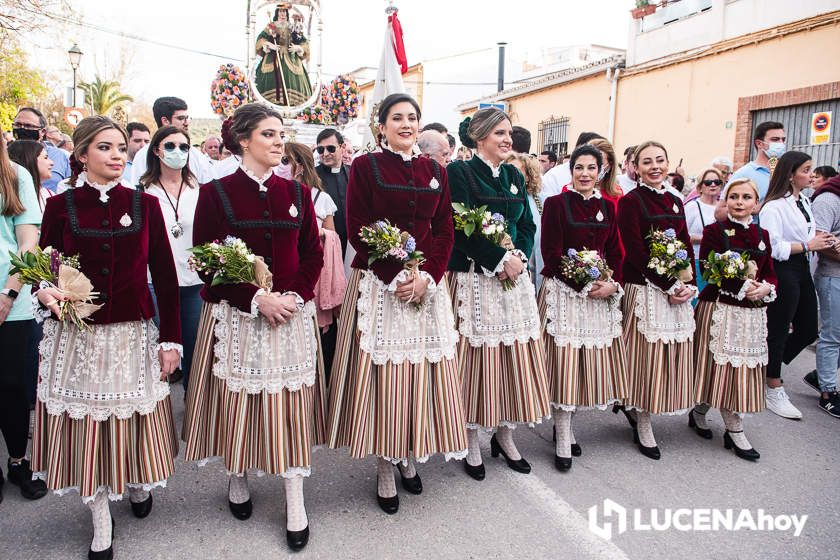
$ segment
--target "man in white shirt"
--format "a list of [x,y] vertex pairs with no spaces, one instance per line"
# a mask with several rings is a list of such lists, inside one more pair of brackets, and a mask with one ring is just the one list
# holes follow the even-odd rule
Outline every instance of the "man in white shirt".
[[[133,160],[138,151],[139,151],[150,143],[151,137],[150,130],[145,124],[137,122],[130,122],[125,129],[128,136],[127,153],[127,158],[126,167],[123,176],[124,181],[130,182],[132,178],[132,174]],[[136,185],[135,182],[132,186]]]
[[[542,188],[539,194],[542,202],[550,197],[561,193],[564,186],[571,184],[571,174],[568,162],[561,163],[563,164],[558,164],[543,175],[542,182]],[[577,142],[574,149],[596,138],[604,138],[600,134],[593,132],[582,132],[578,137]]]
[[221,160],[221,152],[222,142],[220,138],[214,136],[210,136],[205,141],[203,145],[203,149],[208,158],[214,162]]
[[617,182],[625,195],[637,187],[637,173],[635,165],[633,162],[633,155],[637,146],[630,146],[624,150],[624,160],[622,164],[622,169],[623,173],[617,176]]
[[[188,107],[185,101],[176,97],[162,97],[155,100],[153,107],[153,114],[158,127],[171,125],[188,134],[190,118],[187,111]],[[188,166],[201,185],[212,180],[214,176],[212,166],[204,154],[194,146],[190,148]],[[139,178],[144,174],[147,168],[146,161],[148,145],[138,151],[133,159],[132,164],[131,184],[135,185],[139,183]]]
[[540,165],[541,170],[541,174],[543,175],[552,169],[557,165],[557,154],[549,150],[547,150],[540,153],[538,157],[538,161]]

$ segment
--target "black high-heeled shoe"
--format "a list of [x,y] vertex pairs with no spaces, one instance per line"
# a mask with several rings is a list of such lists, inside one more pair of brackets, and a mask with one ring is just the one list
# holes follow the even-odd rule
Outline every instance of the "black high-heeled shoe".
[[572,466],[572,457],[567,457],[569,458],[557,456],[555,454],[555,465],[556,469],[562,472],[570,470]]
[[[251,498],[249,497],[247,501],[242,503],[234,503],[229,498],[229,508],[233,516],[240,520],[247,520],[252,514],[253,507]],[[229,483],[229,491],[230,489],[230,481]]]
[[112,528],[111,545],[107,549],[100,551],[94,551],[91,549],[89,549],[88,556],[88,560],[113,560],[113,543],[115,536],[115,523],[112,516]]
[[740,458],[751,461],[757,461],[760,457],[760,453],[753,448],[747,449],[742,449],[735,444],[730,435],[730,433],[742,433],[742,431],[736,432],[731,432],[727,430],[724,435],[724,445],[726,449],[733,449],[736,455]]
[[308,524],[303,530],[297,531],[291,531],[287,529],[286,536],[287,544],[292,551],[298,551],[303,549],[308,543],[310,531]]
[[423,488],[421,478],[417,472],[414,477],[410,478],[403,476],[401,470],[400,472],[402,485],[405,490],[412,494],[419,495],[422,493]]
[[150,491],[148,498],[142,502],[136,503],[134,502],[130,502],[133,515],[137,518],[141,519],[147,517],[150,513],[152,509],[153,503],[153,499]]
[[697,424],[693,415],[695,411],[691,410],[688,415],[689,419],[688,423],[689,427],[693,429],[699,436],[705,439],[713,439],[713,433],[711,429],[705,428],[700,428]]
[[573,457],[580,457],[582,454],[582,449],[580,445],[576,443],[572,443],[571,446],[571,453]]
[[626,410],[625,406],[615,403],[613,406],[612,411],[614,414],[618,414],[618,412],[623,412],[627,420],[631,427],[631,428],[636,429],[637,425],[636,420],[632,416],[629,411]]
[[399,498],[397,494],[392,497],[383,497],[378,494],[378,476],[377,479],[377,501],[380,508],[387,514],[392,515],[397,513],[399,509]]
[[658,460],[661,458],[661,454],[660,450],[658,446],[648,447],[643,445],[640,441],[638,434],[638,429],[634,427],[633,435],[634,441],[638,446],[638,448],[642,454],[651,459]]
[[518,460],[511,460],[499,444],[494,433],[491,439],[491,453],[492,457],[498,457],[500,453],[505,459],[508,467],[520,473],[527,474],[531,472],[531,466],[523,457]]
[[485,468],[483,462],[476,466],[470,465],[465,459],[463,462],[464,469],[467,474],[475,480],[480,481],[484,480],[485,476]]

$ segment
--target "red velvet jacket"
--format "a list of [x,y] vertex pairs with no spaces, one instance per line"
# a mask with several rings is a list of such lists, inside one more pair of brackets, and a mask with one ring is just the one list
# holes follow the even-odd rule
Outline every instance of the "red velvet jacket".
[[[704,228],[699,257],[700,261],[705,261],[710,252],[722,253],[730,249],[741,253],[748,252],[750,259],[755,261],[758,267],[756,282],[765,281],[777,287],[777,279],[773,266],[769,233],[752,222],[748,227],[728,219],[725,221],[713,223]],[[740,300],[728,295],[720,293],[721,289],[732,294],[738,294],[744,284],[744,280],[724,279],[721,284],[721,288],[709,283],[698,296],[701,301],[719,301],[726,304],[742,307],[762,307],[768,305],[760,301],[754,302],[746,299]],[[727,235],[727,231],[734,235]]]
[[402,268],[403,264],[393,259],[379,260],[368,266],[368,247],[360,238],[360,229],[381,219],[387,219],[394,225],[414,236],[418,249],[424,253],[426,261],[420,268],[431,275],[436,282],[441,282],[454,242],[451,201],[446,171],[431,159],[417,157],[405,162],[399,154],[387,150],[359,157],[352,164],[347,190],[347,216],[348,240],[357,252],[352,267],[359,269],[371,269],[383,283],[389,284]]
[[[676,196],[665,190],[656,191],[641,183],[640,186],[623,196],[618,202],[618,223],[621,239],[626,253],[623,266],[622,280],[626,283],[645,284],[647,280],[664,291],[670,289],[676,281],[664,275],[660,275],[647,267],[650,256],[649,248],[646,237],[652,229],[664,230],[671,228],[675,230],[678,239],[685,244],[689,262],[693,262],[694,256],[686,222],[683,204]],[[696,278],[690,283],[695,284]]]
[[[198,245],[231,236],[241,238],[255,255],[262,256],[273,274],[273,292],[295,292],[307,302],[314,297],[314,288],[323,265],[323,253],[309,187],[273,175],[264,183],[268,190],[261,193],[258,183],[252,179],[241,169],[219,180],[201,186],[196,211],[193,232],[193,244]],[[210,286],[211,276],[206,274],[201,277],[206,282],[201,294],[205,301],[215,303],[225,300],[231,305],[250,314],[252,301],[259,287],[245,283]]]
[[550,197],[546,200],[542,216],[542,228],[541,249],[545,265],[542,271],[542,276],[560,279],[574,289],[580,291],[584,286],[564,276],[561,272],[562,259],[570,248],[580,250],[584,248],[598,251],[613,271],[615,280],[620,281],[622,258],[614,203],[600,196],[592,196],[586,200],[577,191],[566,191],[556,196]]
[[147,267],[151,274],[160,312],[160,341],[181,344],[179,289],[177,274],[164,221],[157,197],[118,185],[107,191],[108,202],[100,202],[100,192],[86,184],[49,198],[44,212],[40,240],[41,248],[51,246],[69,257],[78,253],[82,272],[91,280],[94,290],[101,293],[93,302],[105,305],[88,319],[95,324],[108,324],[152,318],[156,312],[148,286]]

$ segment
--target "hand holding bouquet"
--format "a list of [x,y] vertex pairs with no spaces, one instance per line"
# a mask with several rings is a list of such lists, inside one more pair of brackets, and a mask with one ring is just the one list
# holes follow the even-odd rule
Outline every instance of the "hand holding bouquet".
[[755,279],[757,271],[756,262],[749,260],[748,252],[740,253],[732,250],[728,250],[722,253],[710,252],[703,264],[703,269],[702,276],[709,283],[720,287],[723,281],[730,279],[740,280]]
[[584,286],[595,281],[608,281],[612,276],[613,272],[609,267],[604,259],[594,250],[589,250],[584,247],[582,250],[578,251],[572,248],[568,249],[567,254],[561,258],[561,271],[564,276],[579,284]]
[[84,320],[103,306],[92,303],[98,292],[94,292],[92,282],[81,272],[78,256],[66,256],[51,247],[43,249],[37,248],[19,255],[10,252],[10,275],[18,274],[21,282],[38,288],[50,286],[56,288],[63,297],[53,303],[57,304],[59,320],[69,319],[81,330],[91,330],[90,325]]
[[[425,262],[424,254],[416,249],[416,240],[408,233],[391,224],[386,220],[379,220],[368,226],[363,226],[360,230],[360,239],[367,244],[369,249],[368,266],[379,260],[394,259],[403,264],[404,270],[408,271],[412,286],[409,297],[410,302],[414,297],[413,283],[417,276],[418,267]],[[412,303],[418,310],[422,305],[417,301]]]
[[220,243],[215,241],[190,248],[189,266],[192,270],[201,273],[212,274],[211,286],[217,286],[223,284],[248,283],[257,286],[270,293],[272,289],[272,275],[262,257],[254,255],[241,239],[229,236]]
[[[454,225],[456,230],[463,231],[466,237],[471,237],[474,233],[478,233],[499,246],[509,251],[513,250],[515,247],[510,236],[507,232],[507,224],[503,215],[489,212],[486,205],[475,208],[468,208],[464,204],[455,202],[451,204],[455,211],[454,218]],[[517,282],[507,277],[502,283],[505,290],[512,289]]]
[[685,244],[676,237],[676,233],[673,229],[669,228],[663,231],[652,229],[646,238],[650,248],[650,259],[646,267],[653,270],[658,274],[663,275],[669,278],[687,283],[691,281],[693,277],[692,267],[693,263],[689,260]]

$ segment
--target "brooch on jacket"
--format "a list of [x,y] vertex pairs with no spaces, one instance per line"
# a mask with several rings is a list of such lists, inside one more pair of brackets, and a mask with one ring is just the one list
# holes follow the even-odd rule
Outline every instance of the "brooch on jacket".
[[435,190],[439,188],[439,183],[435,177],[432,177],[431,182],[430,180],[429,187],[434,190]]
[[289,214],[292,218],[296,218],[298,215],[298,211],[295,205],[293,204],[292,204],[289,209]]
[[515,195],[519,194],[518,193],[518,188],[513,184],[511,184],[510,188],[510,192]]
[[124,227],[129,227],[132,223],[131,217],[126,213],[120,218],[119,223]]

